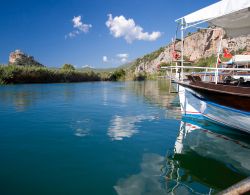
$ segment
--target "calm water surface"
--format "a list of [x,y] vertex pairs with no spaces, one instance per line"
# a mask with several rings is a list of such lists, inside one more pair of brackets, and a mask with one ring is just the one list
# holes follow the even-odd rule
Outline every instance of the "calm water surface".
[[250,137],[205,121],[196,121],[188,119],[181,119],[178,101],[175,93],[169,93],[169,85],[167,81],[132,82],[107,82],[63,84],[12,85],[0,87],[0,194],[122,194],[134,195],[141,194],[188,194],[199,193],[204,194],[215,193],[250,175]]

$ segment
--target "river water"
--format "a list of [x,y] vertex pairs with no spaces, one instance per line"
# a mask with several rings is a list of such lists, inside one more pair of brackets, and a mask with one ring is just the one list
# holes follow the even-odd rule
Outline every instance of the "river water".
[[137,195],[142,194],[204,194],[215,193],[249,176],[250,172],[250,136],[245,134],[204,121],[181,118],[177,93],[170,93],[169,84],[165,79],[158,81],[132,82],[103,82],[59,84],[9,85],[0,87],[0,194],[101,194]]

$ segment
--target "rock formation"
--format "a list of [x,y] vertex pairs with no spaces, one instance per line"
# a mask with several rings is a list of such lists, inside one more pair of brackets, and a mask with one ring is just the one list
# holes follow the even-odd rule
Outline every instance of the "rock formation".
[[[246,50],[250,51],[250,34],[247,36],[234,38],[230,38],[226,37],[225,32],[221,29],[219,30],[201,30],[185,37],[184,42],[184,54],[185,58],[191,61],[198,61],[199,59],[209,57],[217,54],[218,49],[221,35],[223,36],[222,43],[222,48],[227,48],[231,51],[237,52],[241,50]],[[173,43],[172,43],[160,49],[163,50],[159,53],[158,57],[148,60],[144,58],[146,57],[138,58],[135,62],[135,67],[136,65],[135,73],[145,72],[150,73],[155,73],[158,69],[159,64],[164,63],[170,63],[172,59]],[[181,41],[177,40],[175,46],[176,51],[181,49]]]
[[41,64],[35,60],[33,56],[30,56],[26,54],[19,50],[15,50],[15,51],[10,53],[9,58],[9,65],[13,65],[26,66],[45,66]]

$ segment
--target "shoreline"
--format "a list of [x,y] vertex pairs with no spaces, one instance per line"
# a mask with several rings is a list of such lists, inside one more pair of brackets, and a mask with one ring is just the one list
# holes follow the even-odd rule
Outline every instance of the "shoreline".
[[112,81],[134,81],[151,80],[155,80],[159,75],[155,74],[141,73],[137,75],[130,72],[130,71],[119,68],[111,72],[100,72],[92,70],[81,70],[73,69],[57,68],[59,69],[45,67],[35,66],[30,66],[8,65],[0,65],[0,85],[19,84],[25,84],[62,83],[70,83],[89,82]]

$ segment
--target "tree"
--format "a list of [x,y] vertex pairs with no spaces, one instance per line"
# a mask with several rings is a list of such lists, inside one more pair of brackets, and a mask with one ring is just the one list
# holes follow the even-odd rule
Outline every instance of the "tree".
[[125,77],[126,73],[124,69],[119,69],[117,70],[116,70],[111,74],[110,79],[112,81],[125,80]]
[[25,66],[32,66],[43,67],[45,66],[41,64],[35,60],[34,61],[34,57],[32,56],[28,56],[24,55],[20,58],[17,58],[15,62],[12,64],[9,65]]
[[62,67],[62,69],[67,70],[75,70],[75,67],[71,64],[64,64]]

